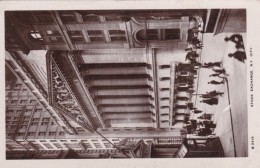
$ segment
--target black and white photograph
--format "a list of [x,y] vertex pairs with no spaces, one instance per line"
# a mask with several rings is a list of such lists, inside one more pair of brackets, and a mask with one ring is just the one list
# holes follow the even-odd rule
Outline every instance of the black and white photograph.
[[4,12],[5,42],[5,130],[6,160],[55,159],[117,159],[140,158],[207,158],[230,157],[248,157],[248,122],[247,53],[247,10],[240,8],[234,9],[210,8],[208,9],[144,9],[104,10],[16,10]]

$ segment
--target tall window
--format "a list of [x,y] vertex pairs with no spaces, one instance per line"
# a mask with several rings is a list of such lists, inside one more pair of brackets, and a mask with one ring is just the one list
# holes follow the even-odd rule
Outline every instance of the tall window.
[[20,104],[24,104],[28,101],[25,100],[20,100]]
[[99,22],[99,17],[94,15],[83,15],[82,18],[84,22]]
[[180,39],[180,29],[165,29],[165,40],[171,40]]
[[145,30],[143,29],[139,31],[138,31],[137,35],[136,33],[137,40],[141,42],[145,42],[146,40],[151,41],[171,40],[175,40],[180,39],[180,29],[149,29]]
[[142,42],[145,42],[147,40],[159,40],[160,38],[160,30],[154,29],[150,29],[146,30],[142,29],[143,30],[138,31],[137,35],[137,39]]
[[63,23],[75,23],[76,21],[76,19],[73,12],[67,11],[61,11],[59,12],[60,16],[60,17]]
[[92,42],[96,42],[105,41],[103,34],[101,30],[89,30],[87,31],[90,41]]
[[17,102],[17,100],[13,100],[12,99],[11,104],[16,104]]
[[46,132],[39,132],[39,134],[37,135],[41,136],[45,136],[46,134]]
[[47,30],[45,33],[44,38],[45,36],[47,41],[48,39],[48,42],[55,42],[53,43],[58,42],[56,43],[60,42],[64,42],[63,38],[62,37],[59,32],[60,31]]
[[146,39],[149,40],[160,40],[161,39],[160,36],[160,30],[154,29],[148,29],[146,33],[148,33],[146,35]]
[[126,41],[125,31],[123,30],[109,30],[109,33],[111,41]]
[[50,137],[51,136],[55,136],[56,134],[56,132],[49,132]]
[[84,43],[85,42],[81,31],[68,31],[68,34],[73,44],[74,43]]
[[36,100],[30,100],[31,105],[32,104],[36,103]]

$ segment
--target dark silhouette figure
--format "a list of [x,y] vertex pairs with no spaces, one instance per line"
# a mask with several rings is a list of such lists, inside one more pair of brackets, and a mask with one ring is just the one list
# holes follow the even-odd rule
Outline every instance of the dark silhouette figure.
[[211,62],[207,63],[203,63],[205,64],[201,66],[204,68],[211,68],[215,66],[220,67],[221,67],[221,62]]
[[224,80],[220,82],[213,80],[207,83],[210,84],[214,84],[215,85],[224,84]]
[[203,47],[203,43],[196,37],[193,37],[190,42],[192,45],[196,46],[196,48],[200,48]]
[[194,103],[187,103],[187,107],[190,109],[194,107],[193,104]]
[[235,34],[229,37],[226,37],[225,40],[226,42],[231,41],[235,43],[236,45],[237,50],[239,48],[244,48],[243,40],[241,35],[237,34]]
[[214,122],[212,121],[205,120],[202,122],[206,129],[209,128],[207,129],[216,128],[216,124],[212,123]]
[[218,103],[218,99],[216,98],[212,98],[208,99],[205,99],[199,102],[205,103],[209,105],[217,105]]
[[211,119],[213,115],[214,114],[210,114],[204,113],[204,114],[198,117],[198,119],[204,119],[211,120]]
[[190,62],[194,67],[195,68],[197,67],[195,66],[201,67],[201,63],[199,62],[195,59],[191,59],[189,60]]
[[246,57],[246,53],[243,51],[236,51],[236,52],[228,54],[229,57],[233,57],[239,61],[243,62],[244,63],[247,58]]
[[221,96],[225,93],[223,92],[219,92],[215,90],[207,93],[207,94],[211,95],[213,97],[220,95]]
[[186,59],[184,60],[197,59],[195,58],[199,57],[197,53],[193,51],[189,52],[188,52],[186,56]]
[[222,73],[225,74],[225,72],[226,72],[224,68],[222,69],[212,69],[213,71],[217,73],[222,74]]
[[190,89],[186,92],[190,93],[194,93],[195,91],[196,90]]
[[201,128],[200,130],[199,128],[198,135],[199,136],[205,136],[213,134],[212,133],[212,131],[208,128]]
[[219,77],[220,74],[212,74],[210,75],[208,76],[210,77]]
[[183,50],[187,51],[192,51],[192,48],[190,47]]
[[207,93],[200,96],[202,98],[207,98],[205,99],[210,98],[208,99],[213,98],[217,96],[221,96],[225,93],[221,92],[217,92],[215,89],[214,91],[208,92]]
[[194,112],[194,114],[198,114],[204,112],[201,110],[196,109],[192,112]]
[[216,74],[212,74],[208,76],[211,77],[218,77],[224,79],[226,78],[219,75],[222,75],[220,74],[214,73]]
[[204,94],[199,97],[204,98],[208,99],[206,98],[212,98],[212,96],[208,94]]
[[189,100],[189,98],[184,96],[178,96],[177,95],[176,100]]

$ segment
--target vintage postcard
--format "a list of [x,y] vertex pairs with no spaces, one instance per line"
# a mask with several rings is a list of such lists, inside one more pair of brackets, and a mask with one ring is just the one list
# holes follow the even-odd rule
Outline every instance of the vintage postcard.
[[213,3],[184,1],[112,1],[106,2],[102,1],[46,2],[11,2],[2,3],[3,32],[2,51],[3,77],[2,96],[3,100],[1,122],[3,126],[2,132],[1,161],[7,167],[35,167],[49,165],[54,167],[61,166],[82,167],[86,164],[90,167],[103,167],[107,164],[116,167],[165,167],[171,164],[196,167],[204,165],[208,167],[260,167],[257,161],[259,150],[257,144],[259,137],[257,108],[258,110],[257,77],[260,69],[258,67],[260,15],[258,8],[260,4],[256,1],[222,1],[218,4]]

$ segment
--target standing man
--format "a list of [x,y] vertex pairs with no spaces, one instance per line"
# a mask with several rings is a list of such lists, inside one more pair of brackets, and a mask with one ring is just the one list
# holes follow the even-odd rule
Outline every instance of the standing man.
[[214,84],[215,85],[224,84],[224,78],[223,81],[220,82],[213,80],[209,82],[207,83],[209,84]]
[[243,51],[238,51],[240,50],[237,51],[233,53],[228,54],[229,57],[233,57],[239,61],[244,63],[247,58],[246,57],[246,53]]
[[205,103],[209,105],[217,105],[218,103],[218,99],[216,98],[213,98],[209,99],[205,99],[199,102]]
[[206,68],[213,68],[214,66],[221,67],[221,62],[209,62],[207,63],[203,63],[205,64],[201,67]]
[[224,68],[220,69],[211,69],[215,72],[221,74],[225,74],[225,72],[226,72]]

